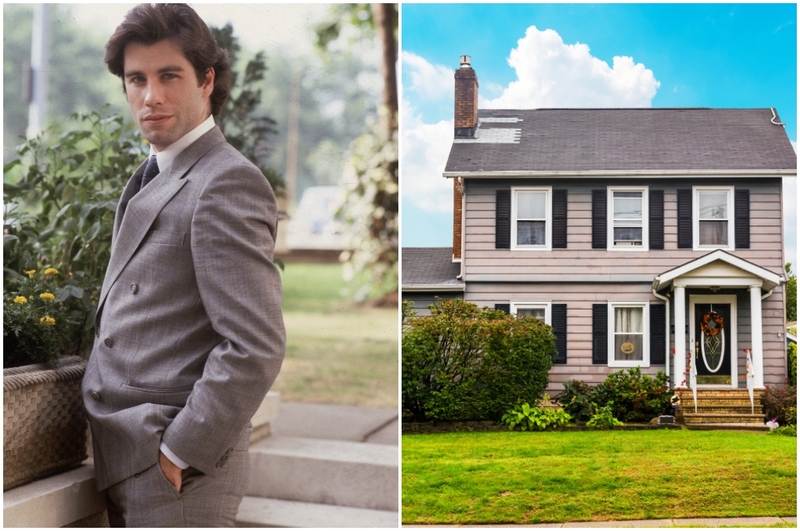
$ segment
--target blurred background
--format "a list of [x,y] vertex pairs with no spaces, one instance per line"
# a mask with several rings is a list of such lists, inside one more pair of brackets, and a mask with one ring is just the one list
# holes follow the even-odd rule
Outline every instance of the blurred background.
[[[233,92],[217,121],[230,142],[261,168],[278,193],[282,219],[275,253],[282,269],[288,342],[286,361],[274,388],[285,400],[397,408],[398,362],[397,260],[396,5],[342,4],[195,4],[196,11],[209,24],[219,44],[229,50],[236,76]],[[133,4],[4,4],[3,152],[4,166],[4,286],[27,269],[53,265],[68,277],[58,294],[60,300],[89,311],[83,323],[85,337],[91,337],[93,307],[110,251],[110,225],[119,195],[132,170],[143,160],[146,147],[132,123],[119,79],[107,72],[103,61],[104,43]]]

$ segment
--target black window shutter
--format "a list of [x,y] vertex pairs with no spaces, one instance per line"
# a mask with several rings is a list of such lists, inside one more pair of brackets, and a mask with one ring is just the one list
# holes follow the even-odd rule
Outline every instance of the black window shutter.
[[664,249],[664,190],[649,190],[649,249]]
[[495,310],[499,310],[503,311],[507,314],[511,313],[510,312],[510,304],[506,303],[504,304],[500,303],[502,304],[495,304]]
[[552,248],[567,248],[567,189],[553,190],[552,205],[552,215],[553,219],[552,234]]
[[662,365],[666,364],[666,332],[665,328],[666,324],[666,305],[656,304],[658,305],[650,305],[650,365]]
[[592,364],[608,364],[608,308],[606,304],[592,304]]
[[554,331],[557,354],[554,362],[557,364],[567,364],[567,304],[552,304],[551,311],[551,316],[552,326]]
[[735,203],[734,207],[735,223],[735,248],[740,249],[750,249],[750,194],[749,190],[739,189],[735,190]]
[[496,190],[496,240],[495,247],[498,249],[510,249],[511,211],[511,190]]
[[692,189],[677,189],[678,217],[678,248],[693,248],[692,198]]
[[607,190],[592,190],[592,248],[597,249],[607,249]]

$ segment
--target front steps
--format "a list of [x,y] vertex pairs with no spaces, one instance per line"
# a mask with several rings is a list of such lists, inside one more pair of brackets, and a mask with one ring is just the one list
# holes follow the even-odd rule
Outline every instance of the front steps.
[[[299,416],[288,414],[284,420],[275,419],[273,434],[250,445],[251,470],[249,487],[240,507],[236,522],[236,527],[374,528],[399,526],[398,496],[399,462],[397,443],[380,444],[360,441],[385,440],[377,431],[388,423],[386,411],[342,406],[319,406],[295,404],[281,404],[282,414],[302,411],[301,421],[286,423]],[[396,412],[393,416],[396,427]]]
[[695,405],[692,390],[684,390],[682,394],[680,411],[678,418],[682,418],[685,425],[688,429],[720,429],[768,431],[762,411],[761,396],[764,390],[754,390],[754,401],[752,409],[747,389],[698,389],[697,394],[697,410],[695,414]]

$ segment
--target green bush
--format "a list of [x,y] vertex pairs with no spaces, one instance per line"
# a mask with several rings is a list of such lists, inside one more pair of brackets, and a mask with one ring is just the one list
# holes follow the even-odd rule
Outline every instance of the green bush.
[[762,396],[762,402],[764,414],[767,421],[774,419],[780,426],[789,425],[796,425],[797,399],[796,386],[776,387],[767,386]]
[[779,435],[786,436],[797,437],[796,425],[787,425],[785,426],[781,426],[768,432],[768,435]]
[[458,300],[450,300],[431,305],[431,315],[407,317],[402,342],[402,404],[404,411],[418,421],[445,420],[499,420],[510,404],[525,401],[532,403],[541,397],[546,387],[555,352],[555,341],[551,327],[532,317],[518,317]]
[[789,373],[788,377],[790,386],[796,387],[797,383],[797,343],[789,343],[787,347],[787,354],[789,366]]
[[564,391],[555,398],[574,419],[581,421],[588,420],[595,411],[591,404],[596,404],[600,409],[610,405],[613,416],[625,422],[647,422],[658,415],[671,413],[670,394],[668,388],[668,379],[664,373],[659,371],[655,378],[642,374],[638,367],[611,373],[605,381],[593,387],[577,380],[564,383]]
[[105,110],[73,115],[65,133],[57,136],[51,130],[25,141],[17,149],[17,158],[4,166],[4,292],[8,293],[17,288],[16,284],[24,280],[24,271],[55,268],[59,273],[55,294],[68,313],[81,321],[81,337],[75,340],[74,348],[78,354],[91,344],[93,323],[97,302],[111,251],[111,238],[118,199],[127,180],[145,156],[146,148],[132,122],[119,115],[111,115]]
[[521,431],[541,431],[550,428],[562,427],[569,423],[571,419],[570,415],[562,409],[532,407],[526,402],[516,406],[505,413],[501,419],[501,423],[508,426],[511,431],[517,426]]
[[591,416],[591,418],[587,421],[586,425],[590,427],[607,428],[615,427],[624,425],[625,424],[614,417],[613,410],[613,403],[610,403],[598,409],[596,413]]

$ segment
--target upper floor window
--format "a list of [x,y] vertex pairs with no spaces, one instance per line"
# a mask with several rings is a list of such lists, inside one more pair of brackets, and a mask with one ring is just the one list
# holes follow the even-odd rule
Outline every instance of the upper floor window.
[[608,203],[610,204],[608,226],[608,250],[640,251],[648,249],[648,211],[647,188],[618,187],[608,189]]
[[734,241],[734,222],[733,187],[694,187],[693,238],[696,250],[712,249],[732,249]]
[[551,246],[552,219],[551,192],[551,188],[519,188],[512,190],[512,210],[511,214],[512,224],[511,232],[512,238],[511,247],[517,249],[549,250]]

